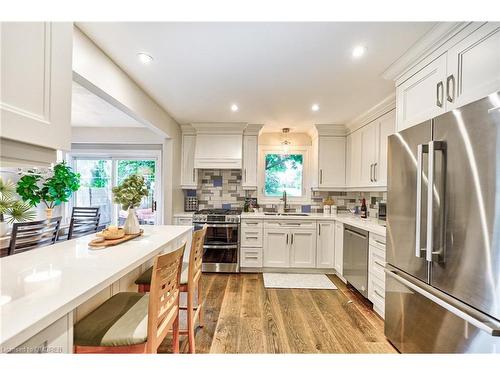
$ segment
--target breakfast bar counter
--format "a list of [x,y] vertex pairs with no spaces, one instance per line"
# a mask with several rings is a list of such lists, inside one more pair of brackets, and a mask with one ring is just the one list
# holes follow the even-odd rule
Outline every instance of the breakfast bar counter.
[[[133,276],[122,282],[125,277],[134,271],[140,272],[157,254],[175,250],[190,238],[192,230],[191,226],[144,226],[144,235],[119,245],[97,250],[89,250],[88,243],[95,235],[86,236],[18,254],[0,259],[0,352],[7,352],[18,348],[50,326],[55,326],[53,335],[62,352],[71,351],[73,318],[78,319],[76,311],[83,303],[100,294],[103,299],[119,291],[133,288]],[[50,351],[51,341],[40,339],[40,344],[33,342],[35,346],[44,345]]]

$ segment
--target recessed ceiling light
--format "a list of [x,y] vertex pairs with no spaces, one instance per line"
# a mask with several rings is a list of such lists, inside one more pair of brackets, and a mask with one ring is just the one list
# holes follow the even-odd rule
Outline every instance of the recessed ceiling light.
[[145,53],[139,53],[137,54],[140,61],[144,64],[148,64],[152,62],[153,61],[153,57]]
[[353,49],[352,54],[352,55],[354,58],[358,58],[362,56],[363,56],[366,51],[366,48],[363,46],[357,46]]
[[313,104],[311,108],[312,111],[317,112],[319,109],[319,105],[317,104]]
[[240,109],[239,108],[236,104],[232,104],[230,108],[231,108],[231,111],[236,112]]

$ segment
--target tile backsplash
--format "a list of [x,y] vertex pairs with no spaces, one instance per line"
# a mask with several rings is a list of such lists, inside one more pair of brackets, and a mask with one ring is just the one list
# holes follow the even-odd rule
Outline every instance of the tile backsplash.
[[[198,171],[198,188],[196,192],[200,209],[211,208],[242,208],[246,198],[255,198],[257,193],[254,191],[242,190],[242,174],[241,170],[226,170],[204,169]],[[366,199],[370,216],[376,217],[376,206],[379,201],[386,201],[387,197],[387,192],[337,192],[315,191],[312,195],[310,203],[300,205],[291,203],[290,207],[298,212],[322,212],[323,200],[328,197],[331,197],[340,210],[352,209],[361,204],[361,198]],[[263,205],[264,210],[269,211],[276,210],[278,206],[271,204]],[[194,191],[186,191],[185,194],[194,194]]]

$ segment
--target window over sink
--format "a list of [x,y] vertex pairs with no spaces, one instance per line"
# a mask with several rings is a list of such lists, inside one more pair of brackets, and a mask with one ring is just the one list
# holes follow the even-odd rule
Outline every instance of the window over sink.
[[265,166],[264,189],[265,196],[270,197],[282,197],[284,190],[289,197],[303,197],[303,191],[304,154],[299,153],[283,154],[270,152],[265,154]]

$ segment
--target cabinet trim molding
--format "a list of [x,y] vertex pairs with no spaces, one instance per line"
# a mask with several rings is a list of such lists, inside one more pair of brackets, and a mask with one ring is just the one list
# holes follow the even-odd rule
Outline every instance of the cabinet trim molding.
[[369,109],[354,119],[346,125],[347,134],[349,134],[372,122],[377,119],[396,108],[396,93],[394,92],[388,96],[374,106]]

